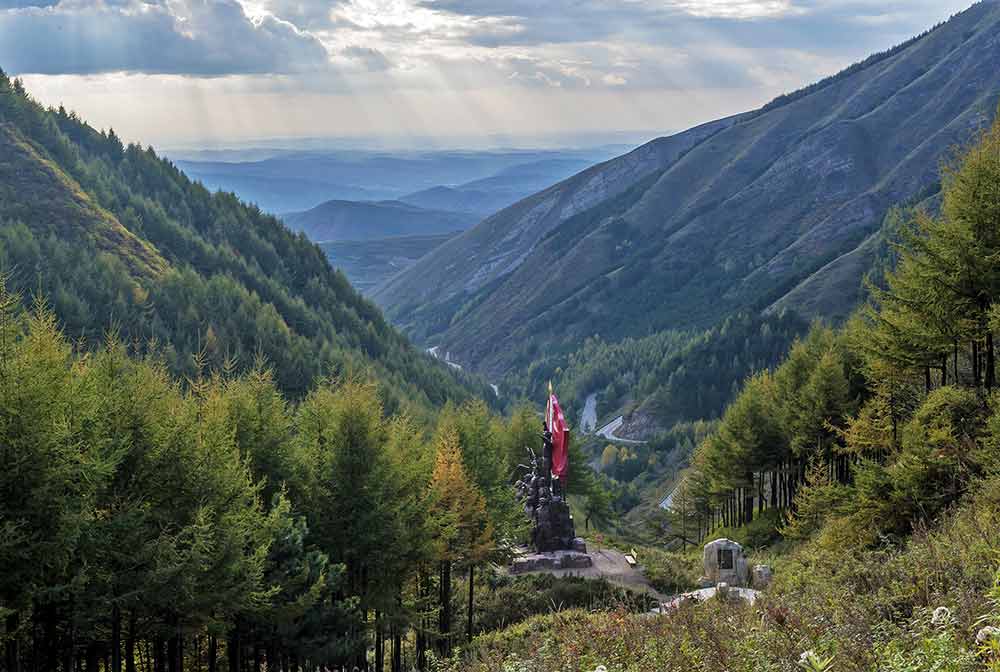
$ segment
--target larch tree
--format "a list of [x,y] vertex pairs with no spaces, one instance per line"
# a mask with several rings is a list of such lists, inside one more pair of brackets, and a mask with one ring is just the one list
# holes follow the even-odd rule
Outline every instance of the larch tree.
[[[436,442],[436,457],[428,495],[434,554],[439,566],[439,597],[438,650],[441,655],[450,656],[452,642],[451,578],[453,565],[470,568],[489,557],[495,547],[494,528],[486,508],[486,499],[465,470],[458,433],[454,430],[439,432]],[[474,577],[470,577],[470,587]]]

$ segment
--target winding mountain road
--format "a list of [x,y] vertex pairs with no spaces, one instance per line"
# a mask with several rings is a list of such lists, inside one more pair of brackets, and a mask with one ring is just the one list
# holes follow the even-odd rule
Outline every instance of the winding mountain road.
[[631,445],[640,445],[646,443],[645,441],[640,441],[621,438],[615,435],[615,432],[624,425],[624,417],[620,416],[596,431],[596,435],[614,442]]

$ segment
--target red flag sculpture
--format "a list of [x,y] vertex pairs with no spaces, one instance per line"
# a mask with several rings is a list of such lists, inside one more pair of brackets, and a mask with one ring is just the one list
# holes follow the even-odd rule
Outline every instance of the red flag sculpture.
[[549,397],[546,415],[546,426],[552,437],[552,474],[564,481],[568,475],[568,464],[569,430],[562,411],[550,383],[549,388]]

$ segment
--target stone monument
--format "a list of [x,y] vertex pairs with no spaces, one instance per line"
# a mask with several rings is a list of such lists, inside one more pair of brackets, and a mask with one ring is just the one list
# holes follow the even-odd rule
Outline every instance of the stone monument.
[[729,586],[746,587],[750,578],[747,560],[741,545],[728,539],[719,539],[706,544],[703,551],[704,581],[712,586],[724,583]]
[[576,537],[574,523],[568,504],[565,499],[563,484],[559,479],[552,476],[552,439],[551,434],[546,427],[542,434],[543,454],[541,460],[531,451],[531,465],[526,476],[519,481],[516,486],[524,504],[526,513],[531,517],[533,524],[531,545],[537,552],[544,553],[558,551],[585,551],[585,546],[582,540]]
[[515,485],[526,512],[532,521],[531,548],[513,561],[510,571],[517,573],[544,570],[580,569],[590,567],[593,563],[581,538],[576,537],[574,523],[565,494],[564,482],[553,474],[553,437],[546,422],[542,435],[542,453],[541,458],[528,448],[531,466],[523,465],[527,471]]

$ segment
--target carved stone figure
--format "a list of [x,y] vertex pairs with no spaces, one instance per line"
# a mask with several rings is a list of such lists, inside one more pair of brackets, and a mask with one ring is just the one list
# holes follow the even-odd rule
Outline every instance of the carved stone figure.
[[516,487],[524,503],[525,510],[533,520],[532,545],[537,552],[548,552],[564,550],[573,550],[581,545],[576,539],[574,523],[568,504],[565,500],[562,484],[551,476],[552,462],[552,439],[549,431],[542,431],[543,450],[541,459],[531,451],[531,461],[530,472],[519,480]]

